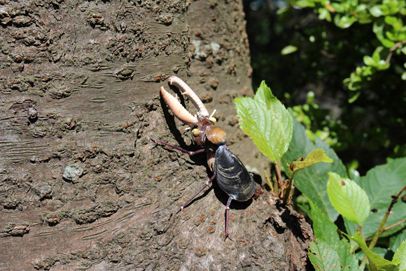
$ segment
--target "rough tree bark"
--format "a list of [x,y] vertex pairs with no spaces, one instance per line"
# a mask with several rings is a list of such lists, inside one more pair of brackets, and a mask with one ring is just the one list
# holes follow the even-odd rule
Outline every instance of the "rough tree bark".
[[206,270],[211,269],[304,270],[308,245],[312,237],[311,227],[291,209],[275,204],[275,199],[267,192],[257,200],[231,204],[230,234],[233,239],[224,241],[224,214],[227,197],[215,184],[192,203],[181,216],[173,212],[208,179],[205,155],[194,157],[158,146],[150,140],[151,136],[191,150],[190,138],[181,123],[174,119],[159,97],[159,88],[169,76],[174,74],[185,80],[203,100],[210,112],[216,108],[218,123],[228,134],[228,146],[252,170],[262,171],[269,164],[238,127],[233,98],[245,95],[251,96],[249,50],[241,1],[196,1],[144,0],[100,1],[51,0],[16,1],[0,0],[1,35],[0,164],[0,270],[25,270],[40,269],[63,270],[83,269],[90,270]]

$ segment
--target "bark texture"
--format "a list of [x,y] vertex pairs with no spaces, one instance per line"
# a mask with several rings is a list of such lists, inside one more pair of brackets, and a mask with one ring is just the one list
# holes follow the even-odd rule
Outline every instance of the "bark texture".
[[217,108],[218,123],[228,134],[228,146],[251,170],[261,172],[268,166],[268,162],[238,127],[233,98],[245,95],[252,96],[249,50],[241,1],[172,1],[166,0],[98,1],[53,0],[19,1],[0,0],[1,39],[0,44],[0,128],[0,270],[7,270],[211,270],[304,270],[307,250],[312,234],[310,226],[292,210],[282,206],[267,192],[258,199],[231,205],[230,232],[232,239],[224,241],[224,214],[227,197],[216,184],[200,196],[180,215],[173,212],[207,180],[209,174],[204,155],[193,157],[157,145],[148,138],[153,137],[187,149],[194,149],[184,126],[174,118],[159,97],[159,88],[170,75],[177,75],[188,83],[201,98],[210,112]]

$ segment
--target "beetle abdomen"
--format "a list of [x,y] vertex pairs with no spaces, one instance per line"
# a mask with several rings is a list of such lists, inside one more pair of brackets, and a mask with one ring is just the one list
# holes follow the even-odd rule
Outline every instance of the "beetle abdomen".
[[254,181],[241,161],[234,154],[229,151],[225,145],[220,145],[217,149],[215,153],[215,167],[217,182],[221,189],[225,192],[236,201],[245,201],[250,199],[254,194],[256,190],[256,185]]

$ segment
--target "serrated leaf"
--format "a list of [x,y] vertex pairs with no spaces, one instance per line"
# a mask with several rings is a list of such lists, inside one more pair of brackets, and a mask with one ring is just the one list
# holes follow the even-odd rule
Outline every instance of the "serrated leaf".
[[314,236],[318,242],[324,242],[328,243],[331,247],[335,247],[339,246],[340,240],[337,231],[337,226],[333,222],[329,220],[328,214],[324,212],[315,204],[308,198],[307,198],[310,205],[310,209],[307,213],[313,222],[313,226]]
[[337,247],[333,247],[337,253],[339,257],[341,266],[343,267],[343,270],[348,271],[360,270],[359,263],[359,262],[356,256],[352,253],[351,252],[351,244],[349,243],[347,239],[343,238],[344,239],[341,239],[339,244]]
[[290,54],[296,51],[297,51],[298,48],[297,47],[292,45],[287,45],[289,46],[284,47],[281,52],[282,55],[285,55]]
[[396,251],[392,261],[395,262],[399,262],[399,270],[403,270],[402,271],[406,269],[406,240],[404,240],[398,248],[397,251]]
[[327,188],[328,195],[331,202],[335,209],[344,217],[350,221],[358,225],[362,226],[369,214],[370,208],[369,200],[367,195],[364,190],[359,187],[354,181],[347,179],[341,178],[337,173],[329,172],[330,177],[328,181]]
[[355,255],[350,252],[351,246],[347,240],[345,239],[340,240],[339,236],[337,232],[337,227],[334,223],[330,221],[328,215],[320,210],[312,201],[308,199],[310,206],[310,210],[307,210],[307,213],[311,219],[313,223],[314,236],[317,243],[325,242],[330,247],[336,251],[339,257],[341,265],[346,270],[350,271],[359,269],[358,265],[358,261],[355,256]]
[[293,129],[292,118],[289,112],[277,98],[272,93],[269,87],[268,88],[263,80],[254,98],[235,98],[237,113],[240,118],[239,124],[242,130],[251,137],[253,141],[261,152],[273,161],[278,161],[287,150],[292,137]]
[[293,126],[294,126],[292,139],[288,150],[282,158],[281,163],[284,172],[288,172],[286,165],[291,163],[291,161],[304,157],[314,149],[323,149],[326,153],[326,155],[332,159],[335,163],[319,163],[299,171],[294,176],[294,186],[298,189],[308,198],[320,208],[323,212],[327,213],[331,221],[335,221],[338,215],[338,214],[328,199],[327,188],[328,176],[327,172],[332,171],[337,173],[341,176],[346,176],[346,169],[334,151],[330,148],[328,144],[324,142],[317,137],[315,137],[315,143],[314,145],[306,134],[305,129],[293,116]]
[[322,242],[318,244],[314,243],[316,242],[311,242],[310,244],[309,255],[310,260],[316,270],[325,271],[339,271],[341,270],[339,262],[339,258],[337,252],[326,244],[325,242]]
[[[370,206],[372,211],[363,226],[363,233],[366,238],[372,237],[377,230],[388,208],[392,201],[392,195],[396,195],[404,187],[406,178],[406,158],[398,158],[392,160],[385,165],[377,166],[367,172],[366,176],[362,176],[357,183],[365,191],[369,198]],[[386,223],[386,227],[402,221],[405,217],[405,209],[404,204],[400,201],[394,205]],[[385,232],[380,237],[388,236],[398,231],[406,226],[406,222],[405,222]],[[353,234],[358,227],[349,221],[345,221],[346,228],[348,233]]]
[[290,169],[290,167],[288,167],[289,173],[291,173],[296,172],[301,169],[308,167],[320,162],[333,163],[333,160],[326,155],[324,150],[322,149],[315,149],[307,155],[307,156],[304,160],[300,160],[292,162],[294,166],[293,168],[293,172]]
[[367,246],[364,240],[361,236],[359,232],[355,232],[354,237],[348,236],[348,235],[344,233],[346,236],[357,243],[365,254],[367,255],[371,269],[373,270],[386,271],[398,271],[399,262],[395,261],[391,262],[372,252]]

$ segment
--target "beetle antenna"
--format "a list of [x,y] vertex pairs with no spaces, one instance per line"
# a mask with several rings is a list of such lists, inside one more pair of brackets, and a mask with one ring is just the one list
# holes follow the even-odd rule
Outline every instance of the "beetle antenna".
[[216,111],[216,109],[214,109],[214,110],[210,116],[209,119],[212,118]]

